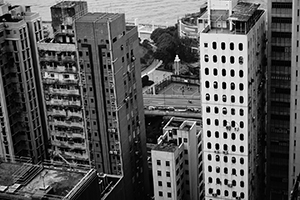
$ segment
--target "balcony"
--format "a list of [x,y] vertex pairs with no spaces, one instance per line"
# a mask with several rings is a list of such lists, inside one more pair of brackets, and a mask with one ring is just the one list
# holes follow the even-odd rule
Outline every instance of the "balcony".
[[76,100],[74,101],[70,101],[68,102],[70,106],[81,106],[81,101],[80,100]]
[[64,105],[66,106],[69,105],[69,100],[63,99],[50,99],[52,100],[46,101],[46,105],[55,105],[59,106]]
[[76,143],[72,141],[68,141],[66,144],[67,146],[74,149],[74,148],[78,149],[82,149],[85,150],[86,148],[85,143]]
[[57,79],[53,79],[43,78],[42,80],[43,84],[53,84],[57,83],[58,80]]
[[79,80],[77,79],[65,79],[63,80],[58,80],[59,83],[68,84],[78,84]]
[[77,112],[68,111],[67,114],[68,117],[77,117],[82,118],[83,116],[81,111]]
[[79,90],[77,89],[69,89],[61,88],[59,89],[49,88],[49,92],[53,94],[57,94],[66,95],[70,94],[75,95],[79,95]]
[[64,66],[55,66],[57,67],[47,65],[47,66],[42,69],[42,71],[53,72],[58,72],[60,73],[64,72],[77,73],[77,68],[75,67],[67,68]]
[[52,109],[54,110],[47,111],[48,116],[49,115],[58,116],[66,116],[67,112],[64,110],[58,110]]
[[[65,121],[51,120],[53,121],[49,121],[49,124],[51,124],[55,126],[61,126],[68,127],[81,128],[82,130],[83,126],[83,122],[79,122]],[[72,134],[73,136],[73,133]]]
[[64,152],[64,155],[71,157],[73,159],[84,159],[85,160],[89,158],[87,154],[85,154],[87,153],[83,154],[72,152]]

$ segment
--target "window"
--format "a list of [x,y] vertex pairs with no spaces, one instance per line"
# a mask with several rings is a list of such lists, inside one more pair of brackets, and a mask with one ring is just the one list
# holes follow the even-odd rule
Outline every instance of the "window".
[[245,75],[244,74],[243,70],[239,70],[239,75],[241,78]]
[[216,49],[217,48],[217,44],[218,43],[214,42],[212,44],[213,49]]
[[219,120],[217,119],[215,119],[215,126],[219,126]]
[[225,42],[222,42],[221,45],[221,49],[224,50],[225,50]]
[[204,43],[204,47],[207,48],[208,48],[208,43]]
[[235,103],[235,96],[232,95],[231,98],[231,102],[234,103]]
[[239,98],[240,103],[243,104],[244,102],[244,98],[245,97],[241,96]]
[[240,164],[244,164],[244,158],[240,158]]
[[240,92],[241,91],[245,90],[244,89],[244,86],[241,82],[239,85]]
[[222,89],[226,89],[227,87],[226,82],[222,82]]
[[210,137],[211,137],[211,131],[207,131],[207,136]]
[[208,171],[211,172],[212,172],[212,166],[208,166]]
[[216,89],[218,88],[218,84],[215,80],[213,84],[215,90]]
[[219,113],[219,108],[218,107],[214,107],[214,111],[216,115],[217,114]]
[[211,123],[211,121],[208,117],[206,121],[207,125],[210,125]]
[[210,149],[212,148],[211,143],[209,141],[207,144],[207,148]]
[[172,197],[170,192],[167,193],[168,198],[171,198]]
[[167,182],[167,187],[171,187],[171,182]]
[[168,170],[166,173],[166,177],[170,177],[170,172]]
[[244,151],[244,146],[240,146],[240,152],[243,153]]
[[217,61],[217,56],[215,54],[213,57],[213,62],[216,63]]
[[212,179],[213,181],[212,177],[209,177],[208,180],[209,183],[212,183]]
[[226,166],[224,169],[224,174],[228,174],[228,168]]
[[231,110],[231,115],[235,115],[235,109],[233,107]]
[[214,96],[214,101],[218,101],[218,95],[216,93]]
[[161,196],[163,196],[163,192],[161,191],[159,191],[159,196],[163,197]]
[[244,110],[242,109],[240,109],[240,116],[244,116]]
[[161,176],[162,174],[160,170],[158,170],[157,173],[158,176]]
[[231,56],[230,59],[230,63],[233,64],[235,63],[235,59],[234,56]]
[[222,97],[222,101],[225,102],[227,101],[226,95],[223,95]]
[[185,144],[186,142],[187,144],[188,140],[187,138],[183,138]]
[[225,107],[223,107],[222,112],[225,116],[227,113],[227,108]]
[[234,140],[236,139],[236,137],[235,133],[232,133],[231,135],[231,139]]
[[170,166],[170,162],[168,161],[166,161],[166,166]]
[[223,56],[221,58],[222,63],[226,63],[226,58],[227,57]]
[[205,68],[205,74],[208,75],[209,75],[209,69],[207,68]]
[[208,88],[209,88],[209,81],[205,81],[205,87]]
[[243,44],[241,43],[239,43],[239,50],[242,51],[243,51]]
[[240,175],[243,176],[244,176],[244,170],[240,170]]
[[208,154],[208,160],[211,161],[212,159],[212,158],[211,154]]
[[224,69],[222,69],[222,76],[226,76],[226,70]]
[[215,133],[215,137],[218,138],[219,138],[219,132],[217,130]]
[[231,148],[232,152],[235,152],[236,150],[236,146],[234,145],[233,144]]
[[209,56],[207,55],[204,56],[204,61],[207,62],[209,62]]
[[242,65],[243,63],[243,57],[241,55],[239,58],[239,64]]
[[230,50],[234,50],[234,43],[232,41],[230,44]]
[[209,101],[210,99],[210,95],[208,94],[206,94],[206,100]]
[[230,71],[231,78],[232,77],[236,76],[235,75],[235,72],[232,68]]
[[210,113],[210,107],[208,105],[206,108],[206,112],[209,113]]
[[235,84],[233,82],[229,85],[231,86],[231,90],[235,90]]
[[158,186],[162,186],[162,181],[158,181]]
[[244,135],[242,134],[240,134],[240,140],[243,141],[244,139]]
[[218,74],[218,71],[215,67],[213,70],[214,77],[215,76],[219,75]]

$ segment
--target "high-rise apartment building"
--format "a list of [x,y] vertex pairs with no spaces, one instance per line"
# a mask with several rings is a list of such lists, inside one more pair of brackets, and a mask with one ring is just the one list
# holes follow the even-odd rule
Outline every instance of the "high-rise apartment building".
[[[292,41],[291,71],[290,75],[291,81],[291,86],[290,113],[290,117],[289,154],[289,162],[288,185],[288,189],[289,199],[296,199],[300,197],[298,197],[300,165],[300,137],[299,133],[300,127],[299,113],[300,109],[298,101],[300,96],[298,89],[300,81],[299,76],[299,68],[300,64],[299,63],[300,51],[299,42],[300,38],[299,34],[300,20],[300,8],[299,1],[293,1],[292,30]],[[292,193],[293,190],[297,190],[297,192]]]
[[184,199],[204,199],[204,181],[202,155],[202,141],[201,128],[198,126],[196,121],[184,120],[176,118],[172,118],[165,126],[163,129],[164,134],[158,138],[158,144],[151,150],[154,196],[156,200],[169,199],[177,200]]
[[265,67],[263,61],[265,57],[265,12],[259,9],[259,4],[234,1],[212,0],[208,2],[208,11],[203,17],[203,29],[200,33],[201,89],[202,98],[203,138],[204,147],[203,154],[205,178],[205,199],[209,200],[216,199],[246,199],[250,200],[263,199],[262,195],[264,191],[264,148],[263,144],[264,140],[265,124]]
[[60,160],[62,159],[70,163],[90,164],[88,145],[88,140],[86,130],[82,93],[79,65],[75,35],[75,19],[87,13],[87,2],[82,2],[63,1],[51,7],[52,20],[52,24],[54,32],[54,38],[48,38],[38,43],[38,49],[40,65],[39,69],[41,73],[43,86],[43,92],[42,96],[45,103],[49,136],[48,135],[50,146],[49,151],[51,158]]
[[267,1],[268,5],[268,68],[267,72],[268,82],[268,90],[267,127],[267,148],[266,185],[266,199],[287,199],[288,193],[288,174],[289,152],[290,126],[290,111],[291,105],[290,100],[291,78],[291,67],[292,23],[292,0],[273,0]]
[[36,64],[35,56],[36,50],[36,42],[42,39],[43,35],[40,15],[30,11],[30,7],[12,6],[0,1],[0,28],[1,54],[0,58],[1,80],[0,89],[1,93],[0,102],[0,152],[2,156],[24,156],[31,157],[33,162],[37,162],[43,160],[46,155],[44,143],[43,122],[41,117],[40,106],[38,99],[38,86],[35,68]]
[[140,76],[140,62],[138,56],[138,36],[137,27],[131,26],[126,26],[124,14],[104,13],[89,13],[76,20],[76,38],[78,45],[81,75],[83,91],[82,95],[84,100],[85,108],[86,120],[89,142],[89,147],[91,159],[98,170],[113,174],[119,174],[124,175],[126,199],[142,199],[148,188],[148,178],[146,148],[146,140],[143,109],[142,86]]

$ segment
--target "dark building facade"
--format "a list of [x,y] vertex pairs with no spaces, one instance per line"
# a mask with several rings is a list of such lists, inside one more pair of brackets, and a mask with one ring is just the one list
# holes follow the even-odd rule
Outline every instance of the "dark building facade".
[[5,157],[18,156],[24,156],[31,157],[33,162],[38,162],[44,159],[46,156],[43,127],[44,123],[41,117],[41,106],[38,100],[38,86],[35,68],[36,64],[35,56],[36,50],[36,41],[42,40],[43,36],[41,21],[39,14],[31,12],[29,7],[13,6],[1,2],[0,7],[2,15],[0,17],[0,28],[1,54],[0,59],[1,79],[1,84],[0,88],[1,93],[0,118],[1,123],[0,136],[0,154]]
[[292,11],[292,0],[287,0],[283,1],[279,0],[268,1],[268,31],[268,74],[268,106],[267,119],[268,123],[267,130],[267,146],[266,191],[266,199],[270,199],[274,200],[279,199],[287,199],[288,193],[288,176],[289,154],[290,114],[290,99],[291,77],[291,63]]
[[146,157],[146,140],[144,118],[140,65],[137,49],[138,45],[138,36],[137,27],[130,27],[125,25],[125,18],[124,14],[103,13],[88,13],[76,21],[76,32],[79,54],[79,58],[82,80],[86,119],[88,132],[90,155],[92,162],[99,171],[112,174],[123,175],[125,186],[124,190],[127,199],[143,199],[148,189],[148,174]]

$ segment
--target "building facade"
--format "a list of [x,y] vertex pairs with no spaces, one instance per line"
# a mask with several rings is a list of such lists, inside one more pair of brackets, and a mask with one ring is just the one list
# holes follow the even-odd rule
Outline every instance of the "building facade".
[[[82,2],[63,1],[51,7],[52,18],[53,20],[52,26],[55,31],[53,38],[48,38],[38,43],[39,68],[41,74],[43,87],[41,96],[44,98],[47,121],[47,126],[49,134],[48,139],[50,148],[48,149],[51,159],[58,160],[62,159],[70,163],[85,164],[90,164],[87,135],[84,114],[84,107],[82,97],[81,77],[80,74],[75,35],[75,19],[87,12],[87,2]],[[58,17],[61,21],[59,26],[56,22]],[[77,10],[77,16],[72,11]],[[77,9],[79,6],[82,10]]]
[[182,119],[172,117],[163,129],[163,135],[158,138],[158,143],[151,151],[154,195],[155,199],[204,199],[204,180],[202,156],[202,142],[201,127],[197,125],[196,121]]
[[290,108],[291,106],[290,113],[290,125],[289,132],[290,130],[289,141],[289,162],[288,185],[288,189],[289,199],[298,199],[299,193],[298,188],[299,190],[300,159],[299,157],[300,153],[300,148],[299,146],[300,142],[299,129],[300,131],[299,110],[300,108],[298,104],[299,97],[298,87],[300,82],[299,75],[299,55],[300,57],[299,48],[299,41],[300,39],[299,34],[299,30],[300,22],[299,24],[300,14],[300,7],[299,2],[293,1],[293,11],[292,20],[293,18],[292,27],[292,41],[291,71],[290,75],[291,81],[291,91]]
[[34,58],[37,47],[35,42],[42,39],[43,35],[40,16],[36,13],[30,12],[30,7],[14,6],[10,6],[2,1],[0,8],[1,15],[0,19],[1,23],[0,27],[1,31],[0,35],[1,45],[0,67],[1,69],[1,84],[0,89],[1,93],[1,114],[0,148],[4,156],[20,156],[31,157],[33,162],[42,161],[46,156],[43,128],[43,124],[41,116],[40,104],[38,100],[38,95],[36,79],[38,79],[35,68],[36,62]]
[[264,199],[262,195],[264,191],[264,149],[265,95],[265,67],[263,61],[265,57],[265,11],[258,9],[258,4],[233,1],[226,1],[217,0],[208,2],[208,22],[200,33],[201,89],[202,98],[203,138],[204,147],[203,154],[205,178],[205,200],[220,199]]
[[282,1],[278,0],[268,1],[268,56],[268,91],[268,108],[267,119],[268,123],[267,130],[267,149],[266,188],[266,199],[287,199],[288,195],[288,185],[289,146],[293,140],[289,141],[293,134],[294,128],[290,130],[290,110],[293,104],[290,98],[291,86],[291,62],[292,30],[292,0],[286,0]]
[[85,107],[87,132],[89,140],[89,147],[91,160],[97,169],[106,173],[124,175],[126,199],[142,199],[148,191],[148,177],[146,149],[146,138],[144,120],[140,63],[138,55],[138,34],[136,26],[126,26],[124,14],[104,13],[89,13],[76,20],[76,38],[78,45],[78,49],[83,90],[82,96]]

